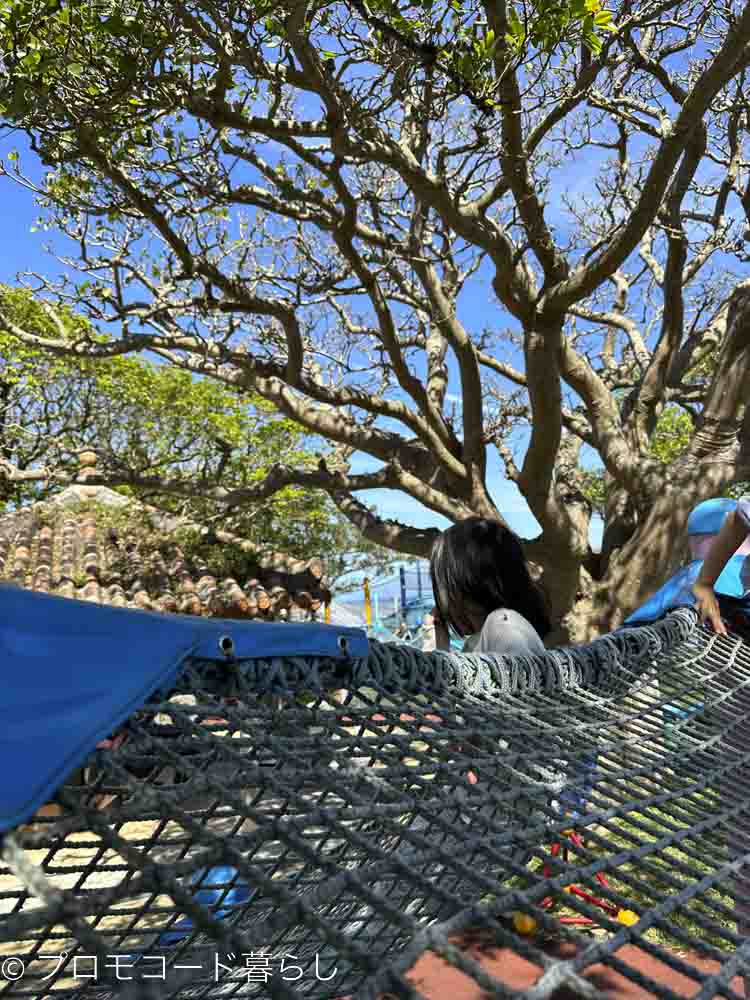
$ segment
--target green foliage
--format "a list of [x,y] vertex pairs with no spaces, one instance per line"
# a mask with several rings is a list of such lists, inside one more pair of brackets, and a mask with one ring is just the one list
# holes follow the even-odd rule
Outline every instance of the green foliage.
[[605,9],[599,0],[536,0],[525,20],[520,16],[516,5],[510,5],[508,17],[509,29],[505,40],[513,51],[520,54],[530,46],[547,54],[575,40],[580,40],[592,53],[598,53],[602,47],[602,34],[617,31],[611,12]]
[[[0,0],[0,35],[5,63],[11,82],[0,108],[10,117],[25,113],[41,94],[50,94],[49,111],[53,108],[55,88],[63,84],[85,80],[86,89],[92,98],[96,98],[103,74],[115,72],[121,85],[136,79],[140,65],[136,53],[147,53],[152,60],[163,50],[168,40],[167,26],[164,20],[151,14],[148,5],[141,3],[76,0],[65,2],[61,0]],[[72,135],[62,135],[61,146],[73,145]],[[64,63],[59,58],[59,53],[67,48],[68,56]],[[132,107],[137,107],[137,98],[125,97]],[[139,131],[133,141],[143,138]],[[115,107],[113,117],[119,112]]]
[[[209,481],[222,462],[232,466],[242,485],[262,476],[269,463],[300,458],[301,432],[290,420],[277,417],[262,399],[243,395],[214,381],[196,379],[178,368],[127,356],[116,356],[103,363],[53,355],[19,343],[11,333],[0,333],[0,389],[4,394],[2,437],[5,456],[25,470],[40,459],[39,448],[54,448],[61,462],[72,462],[75,451],[88,445],[124,460],[124,465],[143,477],[161,475],[167,467],[173,476],[188,472]],[[42,305],[24,290],[0,288],[0,303],[4,315],[16,325],[44,337],[58,337],[60,332]],[[72,342],[101,339],[83,318],[63,312],[63,335]]]
[[[262,480],[272,465],[281,462],[301,469],[318,461],[300,427],[278,414],[262,398],[233,390],[213,380],[199,379],[175,367],[154,363],[140,357],[122,356],[96,362],[56,355],[21,344],[12,334],[0,331],[0,455],[24,472],[44,466],[71,474],[77,466],[77,452],[86,446],[95,449],[115,469],[123,469],[137,477],[200,483],[206,488],[238,489]],[[164,511],[227,530],[263,550],[274,549],[302,559],[316,556],[328,561],[330,574],[339,575],[351,551],[364,552],[359,536],[324,493],[291,486],[281,490],[270,500],[253,503],[225,514],[223,506],[209,498],[176,496],[153,486],[122,486],[118,492],[152,503]],[[0,311],[12,324],[46,337],[58,336],[60,332],[41,302],[25,291],[0,286]],[[52,482],[4,483],[0,497],[7,509],[43,499],[61,487]],[[84,319],[66,310],[61,315],[64,332],[71,341],[102,339]],[[248,554],[239,549],[235,557],[246,565]],[[227,549],[227,573],[235,556]]]
[[[660,415],[649,443],[649,455],[667,466],[676,460],[685,450],[689,444],[693,433],[693,425],[689,413],[675,405],[667,405]],[[601,515],[605,512],[607,497],[607,480],[603,470],[585,470],[582,474],[582,492],[591,505],[592,510]]]
[[593,512],[603,516],[606,508],[607,492],[606,478],[603,470],[598,469],[594,470],[586,469],[581,472],[581,492],[589,503]]
[[750,495],[750,482],[746,481],[741,481],[730,486],[725,493],[726,496],[736,499]]
[[[176,6],[117,0],[0,0],[0,48],[7,77],[0,91],[0,114],[17,121],[31,114],[52,119],[61,100],[89,111],[78,120],[94,119],[109,130],[115,160],[154,143],[150,111],[158,105],[178,107],[180,92],[205,93],[215,75],[214,59],[207,57],[198,32],[190,30]],[[399,4],[392,0],[370,0],[366,5],[345,0],[336,4],[318,1],[308,8],[306,29],[315,40],[322,58],[333,61],[342,54],[330,35],[332,23],[355,19],[362,22],[363,36],[372,35],[369,57],[375,66],[388,60],[389,44],[400,41],[403,52],[412,56],[414,65],[429,65],[443,72],[450,92],[464,93],[487,110],[498,107],[497,82],[508,65],[584,45],[598,53],[605,33],[616,30],[611,14],[599,0],[522,0],[508,4],[507,31],[500,37],[484,18],[482,6],[474,0],[421,0]],[[293,7],[254,0],[245,14],[261,46],[284,49],[287,45],[287,18]],[[57,132],[50,158],[61,163],[81,149],[85,137],[65,129]]]
[[694,431],[692,419],[689,414],[678,406],[668,406],[662,411],[651,439],[649,451],[650,455],[666,465],[670,464],[682,454],[688,446]]

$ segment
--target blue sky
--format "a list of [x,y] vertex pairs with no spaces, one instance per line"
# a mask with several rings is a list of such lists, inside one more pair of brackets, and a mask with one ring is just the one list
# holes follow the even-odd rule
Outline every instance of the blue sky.
[[[16,284],[18,272],[33,271],[51,277],[62,275],[63,269],[52,254],[45,253],[44,246],[50,244],[61,254],[75,255],[75,247],[52,231],[30,231],[39,213],[32,194],[7,177],[0,177],[0,195],[4,209],[3,224],[0,230],[0,283]],[[490,452],[488,478],[494,500],[512,528],[525,538],[539,534],[539,526],[516,487],[505,479],[501,462],[493,448]],[[374,490],[359,495],[365,502],[373,504],[384,517],[391,518],[419,527],[446,527],[449,522],[403,493],[385,490]],[[480,326],[491,308],[492,293],[488,282],[479,275],[465,289],[461,301],[462,317],[469,326]],[[23,172],[35,180],[41,179],[42,169],[35,155],[29,150],[23,135],[0,136],[0,157],[8,169],[14,166],[8,159],[8,153],[17,149]],[[363,456],[354,468],[359,472],[374,468],[378,464]],[[592,542],[597,546],[601,536],[601,524],[595,523],[592,529]],[[584,183],[579,170],[570,184]]]

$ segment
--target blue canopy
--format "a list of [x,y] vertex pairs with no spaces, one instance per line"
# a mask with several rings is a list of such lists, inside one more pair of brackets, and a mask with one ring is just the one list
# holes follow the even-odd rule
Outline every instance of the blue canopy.
[[12,586],[0,585],[0,668],[2,672],[3,712],[0,728],[0,833],[28,820],[50,798],[68,775],[83,763],[90,752],[163,686],[173,683],[186,659],[196,657],[226,662],[226,649],[238,660],[296,656],[348,658],[362,658],[368,655],[368,641],[362,629],[321,625],[263,624],[119,609],[26,591]]

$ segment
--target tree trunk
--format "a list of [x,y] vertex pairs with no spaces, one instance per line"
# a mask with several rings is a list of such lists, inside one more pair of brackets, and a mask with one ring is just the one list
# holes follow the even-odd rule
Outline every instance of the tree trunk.
[[627,491],[613,483],[611,476],[605,474],[605,483],[607,487],[607,497],[604,515],[605,526],[603,534],[600,565],[605,568],[609,565],[610,561],[632,536],[638,525],[638,518],[637,511],[633,502]]
[[721,492],[708,483],[699,490],[666,489],[642,517],[626,543],[612,554],[603,577],[595,583],[588,632],[588,637],[608,632],[620,626],[627,617],[651,596],[684,564],[687,548],[686,524],[691,509],[700,501]]
[[583,549],[542,547],[539,539],[526,544],[525,548],[527,556],[536,572],[532,573],[538,580],[546,596],[554,628],[545,641],[547,646],[554,647],[582,640],[585,631],[580,620],[587,602],[591,596],[591,579],[583,565],[585,553]]

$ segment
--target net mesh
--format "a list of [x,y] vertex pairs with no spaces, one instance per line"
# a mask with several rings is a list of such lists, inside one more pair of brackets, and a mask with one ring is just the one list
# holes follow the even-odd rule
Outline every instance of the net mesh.
[[[630,960],[634,949],[690,980],[694,996],[745,996],[736,978],[748,965],[750,826],[750,648],[736,634],[721,638],[697,626],[694,612],[680,609],[652,626],[622,630],[586,646],[552,651],[541,659],[451,655],[373,643],[367,661],[304,660],[188,663],[175,689],[157,694],[59,790],[54,805],[3,839],[0,875],[0,994],[5,998],[103,998],[294,997],[422,997],[417,979],[406,974],[428,949],[462,972],[487,996],[544,1000],[563,985],[584,998],[602,994],[586,971],[603,965],[649,993],[670,998],[681,992]],[[533,964],[535,984],[520,986],[479,959],[489,946]],[[346,687],[343,705],[331,694]]]

